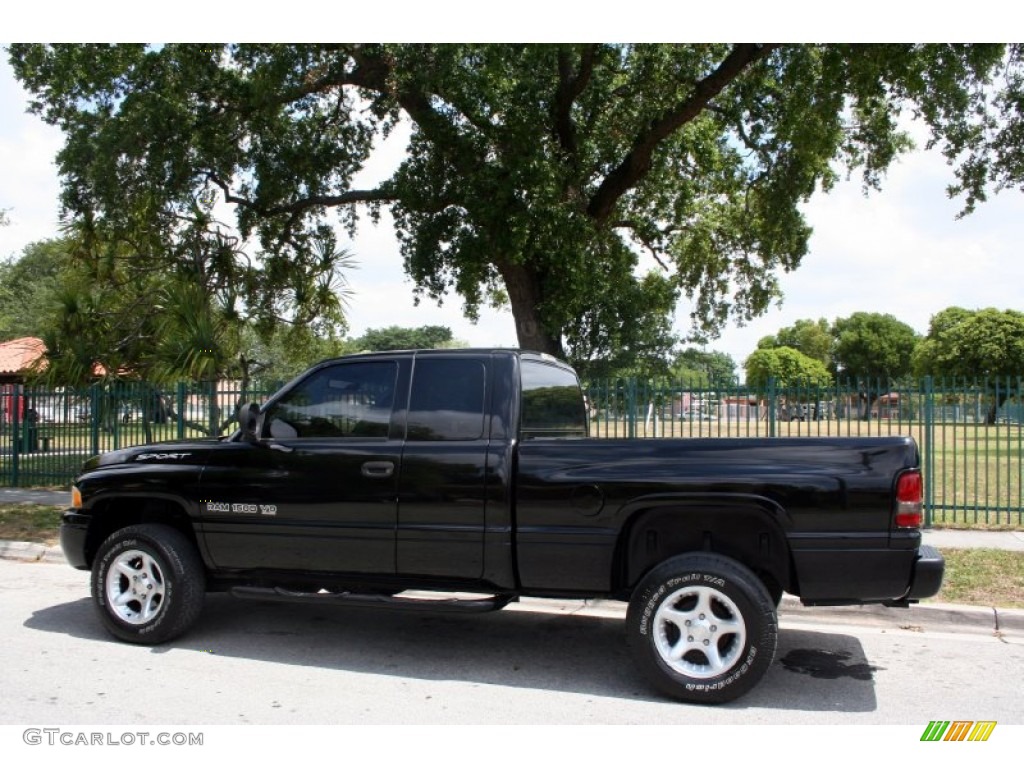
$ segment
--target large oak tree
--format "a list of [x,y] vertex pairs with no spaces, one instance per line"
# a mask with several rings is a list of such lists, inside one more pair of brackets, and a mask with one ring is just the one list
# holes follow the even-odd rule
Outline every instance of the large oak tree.
[[955,379],[1018,378],[1024,371],[1024,311],[989,309],[969,310],[958,307],[950,307],[932,316],[927,336],[915,352],[913,361],[915,373]]
[[832,354],[833,367],[839,378],[893,381],[912,372],[912,357],[920,339],[912,327],[890,314],[862,312],[856,312],[845,318],[836,318],[831,331],[835,339]]
[[995,423],[998,411],[1011,396],[1020,398],[1024,368],[1024,312],[991,308],[972,310],[951,306],[931,317],[928,336],[917,346],[913,359],[916,374],[939,377],[940,387],[966,391],[979,386],[988,390],[991,400],[986,419],[988,423]]
[[[387,206],[395,220],[405,265],[419,295],[437,298],[455,291],[472,317],[484,302],[509,302],[521,346],[586,360],[639,342],[633,332],[649,334],[683,294],[690,299],[696,330],[712,333],[731,317],[751,318],[778,296],[777,272],[798,267],[811,232],[799,207],[816,191],[829,188],[846,169],[857,169],[872,188],[898,153],[911,145],[897,124],[903,111],[919,115],[959,170],[954,186],[970,209],[993,183],[1012,183],[1024,176],[1020,147],[1021,69],[1018,53],[997,45],[791,45],[757,44],[655,45],[214,45],[12,45],[9,52],[17,76],[32,95],[31,109],[66,132],[66,145],[58,158],[68,216],[89,217],[110,239],[129,239],[146,259],[177,252],[166,243],[196,241],[213,250],[208,267],[238,281],[250,306],[313,316],[327,300],[336,215],[351,229]],[[363,188],[354,183],[381,141],[404,119],[412,125],[407,153],[399,168],[381,183]],[[259,244],[244,255],[222,246],[200,204],[212,190],[236,208],[238,229]],[[663,270],[646,276],[637,268],[639,253],[650,253]],[[1001,96],[989,84],[995,74],[1004,75]]]
[[825,318],[821,318],[816,321],[809,319],[799,319],[793,325],[780,328],[776,334],[763,337],[758,341],[758,349],[769,349],[784,347],[795,349],[807,356],[817,360],[827,366],[831,364],[834,344],[831,326]]
[[763,391],[768,388],[770,382],[782,390],[798,390],[803,389],[813,392],[831,385],[831,376],[822,362],[790,347],[759,347],[745,360],[746,384],[753,389]]

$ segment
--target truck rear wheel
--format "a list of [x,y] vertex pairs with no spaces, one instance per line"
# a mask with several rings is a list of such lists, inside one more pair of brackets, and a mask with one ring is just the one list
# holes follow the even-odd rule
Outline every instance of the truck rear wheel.
[[762,582],[745,566],[729,558],[711,553],[694,553],[674,557],[658,565],[643,579],[634,592],[627,613],[628,640],[635,662],[654,687],[667,696],[688,702],[714,704],[733,700],[751,690],[767,671],[774,657],[777,639],[777,619],[774,602]]
[[140,644],[156,644],[168,641],[186,632],[198,618],[203,604],[205,589],[205,576],[202,564],[194,547],[178,530],[162,524],[142,524],[124,528],[109,536],[99,548],[92,570],[91,586],[94,602],[107,629],[119,639]]

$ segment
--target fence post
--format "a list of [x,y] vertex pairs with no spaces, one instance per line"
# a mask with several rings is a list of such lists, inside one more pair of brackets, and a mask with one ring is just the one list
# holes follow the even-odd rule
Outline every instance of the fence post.
[[211,437],[217,436],[219,432],[218,428],[219,424],[219,407],[217,393],[217,383],[215,380],[208,383],[208,407],[209,435]]
[[[1024,509],[1021,508],[1024,503],[1024,473],[1021,472],[1024,468],[1024,404],[1021,399],[1024,395],[1024,380],[1018,375],[1016,384],[1017,416],[1017,451],[1017,470],[1016,474],[1017,482],[1017,505],[1018,525],[1024,522]],[[1012,482],[1008,488],[1008,497],[1012,499]],[[1013,474],[1008,471],[1008,478]],[[1008,434],[1008,444],[1010,439]]]
[[93,384],[90,388],[90,453],[94,456],[100,454],[99,441],[99,431],[101,414],[100,411],[99,384]]
[[[995,439],[995,472],[994,485],[997,508],[1001,507],[1000,482],[1001,478],[1000,425],[999,410],[1000,402],[1000,380],[997,374],[995,378],[993,408],[992,412],[993,423],[990,428],[994,429]],[[986,496],[990,503],[991,497],[989,493],[990,481],[991,481],[990,472],[986,470]],[[988,461],[989,445],[986,440],[986,469],[988,470]],[[998,509],[995,513],[995,522],[999,523],[1000,513]],[[986,509],[986,523],[989,523],[989,513]]]
[[776,437],[776,419],[777,413],[776,400],[777,396],[776,391],[776,381],[774,377],[769,377],[768,382],[767,402],[768,412],[768,437]]
[[12,487],[19,487],[20,454],[21,450],[20,441],[20,412],[23,402],[23,385],[17,384],[12,386],[11,414],[12,436],[12,478],[11,483]]
[[124,390],[126,385],[122,382],[114,382],[112,385],[112,392],[109,406],[113,412],[113,418],[111,422],[113,450],[118,450],[121,446],[121,440],[120,429],[122,408],[121,399],[125,394]]
[[933,380],[931,376],[926,376],[923,381],[924,387],[924,418],[923,443],[922,449],[924,460],[924,497],[925,515],[924,522],[925,528],[929,528],[933,525],[934,493],[934,480],[935,459],[934,436],[935,423],[934,412],[934,393]]
[[637,436],[637,380],[631,376],[626,383],[626,436],[632,438]]
[[[600,429],[601,421],[597,403],[605,404],[607,409],[606,399],[601,398],[601,382],[598,380],[588,384],[588,425],[588,436],[593,437],[600,436]],[[594,418],[590,419],[590,411],[594,412]]]
[[186,387],[185,382],[179,381],[176,386],[176,406],[175,410],[176,416],[176,429],[177,439],[181,440],[184,439],[185,418],[184,414],[186,393]]

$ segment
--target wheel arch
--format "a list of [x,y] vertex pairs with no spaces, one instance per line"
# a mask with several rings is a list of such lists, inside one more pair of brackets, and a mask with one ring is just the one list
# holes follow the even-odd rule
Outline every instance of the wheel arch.
[[148,523],[160,523],[178,530],[194,547],[202,560],[202,552],[184,502],[175,497],[167,495],[121,495],[97,500],[90,509],[92,517],[86,538],[85,555],[88,568],[92,567],[97,552],[105,540],[116,531],[132,525]]
[[615,593],[627,597],[651,569],[670,558],[691,552],[714,552],[731,558],[751,569],[773,593],[777,590],[794,591],[796,584],[790,549],[785,531],[790,528],[790,517],[779,504],[765,497],[745,494],[694,494],[640,498],[624,508],[628,517],[617,540],[613,566],[612,586]]

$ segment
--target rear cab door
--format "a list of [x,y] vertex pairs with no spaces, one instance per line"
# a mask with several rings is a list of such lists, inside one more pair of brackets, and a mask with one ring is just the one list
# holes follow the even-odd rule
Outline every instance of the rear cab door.
[[493,391],[492,356],[437,352],[419,352],[414,360],[408,405],[403,415],[407,426],[398,486],[397,573],[463,580],[480,580],[484,571],[484,547],[488,496],[500,492],[502,482],[493,475],[501,463],[503,446],[492,456],[490,407]]

